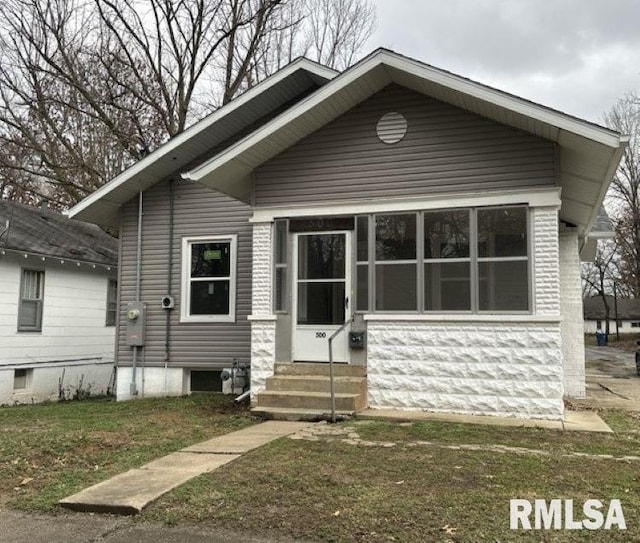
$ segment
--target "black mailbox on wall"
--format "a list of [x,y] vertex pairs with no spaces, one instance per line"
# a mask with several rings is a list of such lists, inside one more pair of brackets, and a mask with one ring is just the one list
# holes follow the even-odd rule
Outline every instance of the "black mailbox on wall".
[[352,349],[364,349],[365,345],[365,332],[349,332],[349,347]]

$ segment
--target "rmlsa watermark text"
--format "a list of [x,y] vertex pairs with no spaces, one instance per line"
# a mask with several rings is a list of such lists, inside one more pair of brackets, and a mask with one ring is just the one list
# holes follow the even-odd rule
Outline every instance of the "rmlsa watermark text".
[[550,529],[559,530],[597,530],[602,529],[609,530],[613,529],[626,530],[626,524],[621,503],[619,499],[612,499],[607,506],[602,501],[595,499],[586,500],[581,507],[571,499],[536,499],[532,501],[524,499],[510,499],[510,526],[512,530]]

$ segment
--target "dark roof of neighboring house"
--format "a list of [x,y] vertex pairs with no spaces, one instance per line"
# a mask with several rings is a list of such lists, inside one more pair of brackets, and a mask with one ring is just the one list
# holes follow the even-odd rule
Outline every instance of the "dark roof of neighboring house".
[[596,237],[604,237],[602,236],[604,233],[605,237],[613,237],[614,232],[614,228],[612,223],[604,207],[605,206],[601,206],[593,226],[590,233]]
[[[618,320],[640,320],[640,299],[617,298],[617,310]],[[606,318],[605,306],[602,297],[598,295],[587,298],[583,300],[583,307],[584,319],[589,320],[601,320]],[[609,315],[609,320],[615,320],[616,316],[615,309],[615,301],[614,297],[610,295],[606,295],[608,305],[610,310]]]
[[71,219],[47,209],[35,207],[0,199],[0,249],[23,251],[27,253],[117,267],[118,257],[118,240],[114,238],[95,225]]

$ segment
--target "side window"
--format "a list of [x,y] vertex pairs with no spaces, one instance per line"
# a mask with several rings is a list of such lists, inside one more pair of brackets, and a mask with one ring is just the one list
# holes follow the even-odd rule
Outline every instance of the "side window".
[[525,207],[506,207],[498,208],[477,209],[477,237],[479,292],[479,311],[508,311],[529,310],[529,298],[527,220],[527,211]]
[[235,318],[236,266],[236,236],[219,237],[207,238],[183,238],[182,267],[181,320],[188,322],[208,322],[212,321],[227,322],[233,322]]
[[376,215],[375,220],[375,270],[376,310],[387,311],[417,311],[417,216],[415,212],[406,214]]
[[117,281],[110,279],[108,281],[107,293],[106,316],[106,326],[115,326],[117,317]]
[[471,270],[470,239],[470,210],[451,210],[453,211],[424,212],[424,307],[425,311],[450,310],[469,311],[471,307]]
[[23,269],[21,278],[20,295],[18,319],[18,331],[33,332],[38,332],[42,330],[43,299],[44,297],[44,271],[36,270]]
[[284,312],[288,310],[287,303],[288,294],[287,283],[287,277],[288,263],[287,259],[288,237],[288,222],[285,218],[281,220],[276,220],[274,224],[274,244],[275,248],[274,255],[274,311],[279,312]]

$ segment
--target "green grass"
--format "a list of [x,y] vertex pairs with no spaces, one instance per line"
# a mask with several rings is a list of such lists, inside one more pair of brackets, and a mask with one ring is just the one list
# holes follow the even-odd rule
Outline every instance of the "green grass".
[[[345,423],[365,440],[379,443],[375,446],[353,445],[335,437],[313,441],[283,439],[246,455],[227,468],[199,477],[158,500],[140,518],[172,524],[199,523],[212,529],[232,526],[274,538],[291,537],[318,541],[491,542],[523,541],[528,542],[624,542],[640,540],[640,462],[624,462],[593,458],[560,456],[571,451],[620,455],[639,454],[637,430],[640,424],[637,416],[611,410],[602,414],[619,433],[606,435],[519,428],[503,428],[434,422],[403,425],[385,422]],[[572,498],[580,507],[586,499],[597,498],[608,504],[613,497],[622,501],[628,531],[550,531],[514,532],[509,529],[509,500],[513,498],[535,499]],[[446,445],[473,444],[521,446],[552,452],[550,456],[460,450],[417,444],[421,440]]]
[[92,401],[0,408],[0,504],[25,510],[50,511],[55,509],[58,500],[85,487],[179,449],[217,435],[242,428],[255,422],[244,409],[235,407],[228,397],[213,395],[195,395],[183,398],[138,400],[130,402]]
[[[348,423],[340,425],[374,445],[367,446],[344,442],[344,436],[322,436],[316,441],[281,439],[251,452],[217,471],[200,476],[166,495],[138,517],[138,522],[157,521],[173,525],[197,524],[206,529],[232,530],[278,540],[290,537],[313,541],[376,542],[527,542],[536,543],[593,541],[598,542],[640,541],[640,462],[569,456],[571,452],[640,456],[640,414],[604,410],[600,413],[616,432],[612,435],[429,422],[398,424],[386,422]],[[244,409],[236,408],[227,398],[219,396],[195,396],[186,398],[127,402],[91,401],[0,409],[0,504],[9,508],[46,512],[57,511],[57,500],[82,488],[197,441],[244,427],[255,422]],[[509,526],[509,499],[572,498],[577,505],[592,497],[608,504],[613,497],[622,500],[628,531],[510,531]],[[549,456],[447,448],[459,444],[504,445],[546,450]],[[433,446],[418,443],[427,441],[438,444]]]

